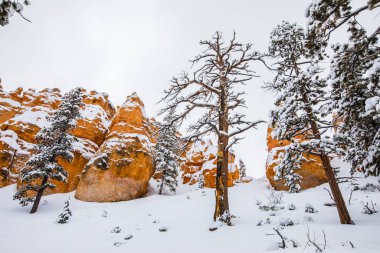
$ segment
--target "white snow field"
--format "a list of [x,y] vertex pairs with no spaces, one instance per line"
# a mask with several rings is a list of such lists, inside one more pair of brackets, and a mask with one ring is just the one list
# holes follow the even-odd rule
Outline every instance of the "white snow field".
[[[15,191],[15,185],[0,189],[0,253],[40,252],[69,253],[100,252],[104,253],[115,252],[182,252],[230,252],[248,252],[252,253],[269,252],[316,252],[316,248],[307,243],[306,233],[309,227],[311,239],[315,241],[324,252],[380,252],[380,211],[371,215],[363,214],[363,201],[380,205],[380,189],[354,191],[349,205],[348,202],[352,186],[348,183],[340,185],[352,217],[357,225],[340,225],[336,208],[323,205],[332,201],[324,188],[328,188],[327,184],[295,194],[284,192],[280,203],[273,205],[274,199],[279,199],[281,192],[274,192],[275,198],[269,197],[272,193],[266,179],[258,179],[246,184],[238,184],[229,190],[230,196],[230,207],[232,214],[236,216],[233,220],[234,226],[223,226],[213,232],[209,232],[214,206],[214,190],[185,186],[181,185],[176,195],[157,195],[154,183],[152,179],[149,192],[146,197],[137,200],[113,203],[90,203],[76,200],[73,193],[52,195],[44,197],[37,213],[29,214],[30,206],[24,208],[11,198]],[[57,224],[56,220],[68,197],[73,215],[67,224]],[[278,247],[281,239],[272,228],[279,228],[280,233],[286,237],[287,248],[284,250]],[[359,188],[370,182],[378,186],[378,181],[374,178],[358,179]],[[305,213],[305,204],[313,206],[318,212],[314,213]],[[287,210],[292,202],[295,206],[296,210]],[[122,230],[118,233],[110,233],[116,227]],[[326,246],[324,246],[323,231],[326,236]],[[284,226],[291,221],[295,224],[292,226]],[[266,209],[265,205],[273,210],[265,211],[260,209]],[[292,240],[298,245],[295,249]],[[271,224],[267,224],[268,217]],[[167,228],[166,232],[159,232]]]

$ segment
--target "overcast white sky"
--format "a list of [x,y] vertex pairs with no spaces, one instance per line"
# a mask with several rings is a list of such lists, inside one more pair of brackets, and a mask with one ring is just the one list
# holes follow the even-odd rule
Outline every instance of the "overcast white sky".
[[[158,101],[172,76],[191,67],[187,61],[202,50],[198,43],[202,39],[208,39],[217,30],[222,31],[227,39],[235,29],[239,41],[254,43],[256,50],[266,50],[271,30],[283,20],[305,24],[304,12],[310,1],[300,0],[191,0],[142,0],[138,1],[120,0],[62,0],[58,1],[44,0],[32,0],[32,5],[24,9],[24,15],[33,22],[27,23],[15,14],[8,26],[0,28],[0,76],[5,89],[12,90],[19,86],[41,89],[47,87],[57,87],[64,91],[79,86],[108,93],[114,105],[122,104],[126,96],[136,91],[145,104],[148,115],[154,117],[159,107]],[[236,154],[246,162],[249,174],[257,178],[265,174],[266,146],[266,123],[258,129],[247,132],[245,140],[235,147]],[[263,82],[272,78],[271,73],[261,66],[253,66],[261,77],[251,80],[247,86],[248,118],[252,120],[267,119],[273,103],[273,94],[265,93],[261,88]]]

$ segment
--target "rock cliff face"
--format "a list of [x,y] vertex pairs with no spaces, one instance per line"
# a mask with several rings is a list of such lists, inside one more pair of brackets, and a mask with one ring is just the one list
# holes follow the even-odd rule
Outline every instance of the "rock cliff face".
[[[289,188],[285,186],[285,180],[274,180],[275,173],[274,168],[278,164],[279,160],[284,152],[285,147],[291,143],[288,141],[281,141],[277,140],[272,137],[272,132],[273,130],[270,126],[268,129],[267,136],[268,156],[266,166],[266,175],[269,180],[270,184],[277,190],[288,190]],[[320,158],[316,156],[308,154],[303,154],[303,160],[301,164],[301,169],[297,173],[303,177],[300,183],[301,189],[305,189],[312,188],[327,182],[327,179]],[[302,142],[302,138],[299,138],[293,141]]]
[[[190,144],[182,158],[183,160],[181,164],[180,164],[182,175],[183,184],[193,184],[198,183],[199,176],[202,174],[204,179],[204,186],[210,188],[216,188],[216,158],[217,148],[215,144],[210,140],[206,140],[204,141],[200,141]],[[229,187],[233,186],[235,181],[239,180],[239,172],[237,164],[235,162],[235,155],[229,152],[228,162],[229,161],[228,185]]]
[[[18,174],[25,164],[33,152],[35,144],[34,136],[48,123],[46,117],[52,113],[59,105],[61,101],[61,95],[59,89],[46,89],[39,91],[31,89],[26,90],[19,88],[14,91],[7,92],[0,88],[0,187],[2,187],[16,182]],[[85,104],[81,111],[82,119],[78,121],[76,128],[72,130],[73,134],[78,137],[78,141],[74,144],[75,154],[73,163],[60,162],[69,173],[68,184],[64,183],[54,182],[57,186],[53,191],[46,191],[46,194],[60,192],[66,192],[74,190],[79,181],[79,176],[82,171],[84,166],[97,150],[99,145],[103,142],[111,120],[115,111],[106,94],[94,92],[88,92],[84,90],[84,95],[83,100]]]
[[149,180],[154,172],[153,159],[151,155],[151,145],[149,123],[144,111],[144,105],[136,94],[132,94],[122,106],[118,110],[112,121],[109,131],[103,144],[86,166],[77,189],[75,196],[78,199],[86,201],[103,202],[107,202],[128,200],[140,197],[146,193]]
[[[81,119],[77,120],[77,126],[70,132],[79,139],[74,144],[74,159],[71,164],[60,160],[61,165],[67,170],[69,175],[67,183],[52,181],[57,187],[52,190],[46,190],[45,194],[65,192],[77,190],[76,197],[80,200],[102,202],[127,200],[140,197],[147,192],[148,181],[154,172],[153,159],[151,153],[155,140],[153,133],[158,130],[154,119],[148,119],[144,111],[144,105],[135,93],[129,96],[124,104],[118,107],[116,112],[106,94],[83,90],[83,99],[84,105],[81,109]],[[31,89],[18,88],[14,91],[6,92],[0,85],[0,187],[15,183],[20,171],[33,153],[36,143],[34,138],[41,128],[48,124],[46,118],[56,110],[61,102],[61,92],[57,89],[46,89],[38,91]],[[216,147],[210,140],[190,144],[181,160],[181,176],[184,184],[194,184],[198,182],[198,177],[202,172],[206,187],[215,187],[216,161]],[[228,185],[232,187],[234,182],[240,178],[234,155],[229,154],[229,164]]]

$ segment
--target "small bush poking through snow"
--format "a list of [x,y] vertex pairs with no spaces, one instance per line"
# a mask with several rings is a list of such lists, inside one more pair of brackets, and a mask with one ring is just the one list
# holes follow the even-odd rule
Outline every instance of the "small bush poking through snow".
[[288,210],[292,211],[296,210],[296,206],[292,203],[290,205],[289,203]]
[[363,209],[362,213],[365,214],[371,215],[375,213],[377,213],[377,211],[375,207],[376,206],[376,202],[375,205],[371,200],[371,206],[367,201],[366,204],[363,204]]
[[323,204],[325,205],[323,206],[334,207],[337,205],[335,203],[331,202],[327,202]]
[[124,244],[121,242],[114,242],[114,244],[113,245],[117,247],[119,247]]
[[306,221],[310,222],[314,222],[314,221],[313,217],[309,216],[305,216],[304,219]]
[[261,219],[257,224],[257,226],[262,226],[264,224],[271,224],[271,222],[270,218],[267,218],[264,223],[263,219],[262,221]]
[[114,228],[111,230],[111,233],[120,233],[121,232],[121,228],[118,226]]
[[102,212],[101,217],[107,218],[108,216],[108,212],[106,210],[102,210],[104,211]]
[[161,232],[165,232],[169,229],[167,227],[163,226],[159,228],[159,231]]
[[69,207],[69,200],[67,200],[66,202],[65,200],[65,205],[63,210],[61,214],[58,217],[57,223],[59,224],[63,224],[68,223],[69,220],[72,215],[72,213]]
[[296,224],[289,218],[287,218],[281,221],[280,222],[280,226],[282,229],[289,226],[293,226]]
[[375,185],[371,183],[368,183],[364,186],[359,188],[360,191],[371,192],[373,192],[380,191],[380,185]]
[[283,192],[277,192],[273,190],[272,190],[269,196],[268,197],[269,202],[275,204],[280,204],[283,198]]
[[127,235],[125,238],[124,236],[124,240],[129,240],[133,238],[133,236],[134,235],[131,234]]
[[308,213],[317,213],[318,211],[310,204],[306,204],[305,207],[305,212]]
[[284,209],[284,207],[283,206],[279,206],[271,204],[267,205],[260,205],[259,208],[261,211],[274,211],[274,212]]

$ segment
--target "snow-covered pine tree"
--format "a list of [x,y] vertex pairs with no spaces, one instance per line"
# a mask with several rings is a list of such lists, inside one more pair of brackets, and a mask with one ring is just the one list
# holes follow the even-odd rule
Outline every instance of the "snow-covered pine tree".
[[239,159],[239,173],[240,179],[244,179],[247,175],[246,174],[246,166],[242,159]]
[[69,220],[72,215],[72,213],[69,207],[69,200],[67,200],[66,202],[65,200],[65,205],[63,209],[63,210],[58,217],[57,223],[59,224],[63,224],[68,223]]
[[[301,142],[292,142],[284,152],[291,152],[283,155],[282,165],[276,168],[289,172],[293,170],[293,175],[285,178],[290,183],[300,178],[294,178],[294,170],[298,167],[292,167],[297,164],[303,152],[317,155],[320,157],[334,197],[339,215],[342,224],[353,224],[351,219],[335,177],[333,169],[331,165],[329,156],[337,152],[334,143],[323,134],[332,127],[331,122],[326,120],[326,114],[329,100],[326,90],[327,85],[324,79],[319,76],[320,69],[316,58],[311,56],[310,52],[305,46],[305,34],[303,29],[295,24],[291,24],[288,22],[284,22],[275,28],[271,35],[271,41],[269,49],[270,55],[274,58],[276,75],[273,81],[267,84],[267,88],[279,94],[275,103],[277,107],[271,113],[271,124],[274,129],[274,138],[282,140],[296,140],[298,136],[302,138]],[[277,175],[287,175],[277,171]]]
[[198,187],[199,189],[203,189],[204,187],[204,177],[202,171],[200,171],[198,178]]
[[24,0],[22,5],[19,1],[9,0],[1,0],[0,5],[0,26],[4,26],[9,24],[9,18],[13,16],[14,13],[18,13],[22,18],[29,22],[31,21],[27,19],[22,15],[23,8],[24,10],[24,5],[26,6],[30,5],[30,1],[28,0]]
[[347,29],[349,36],[332,46],[335,54],[332,58],[329,79],[331,86],[333,103],[331,109],[342,123],[339,129],[339,140],[342,147],[346,148],[346,159],[351,165],[351,174],[359,170],[363,171],[368,175],[380,175],[380,148],[379,144],[380,114],[380,87],[379,83],[380,69],[380,53],[378,41],[380,33],[380,26],[378,25],[368,33],[365,23],[358,23],[358,17],[368,15],[380,7],[380,0],[361,0],[355,1],[359,8],[354,8],[354,1],[322,0],[317,0],[307,9],[307,15],[309,19],[308,36],[308,46],[317,53],[324,50],[329,44],[330,35],[340,28]]
[[165,126],[169,125],[174,116],[174,112],[164,117],[164,121],[158,132],[157,142],[156,144],[154,153],[155,157],[156,171],[161,173],[162,177],[159,179],[158,190],[159,194],[162,194],[163,191],[167,191],[175,193],[178,185],[177,178],[179,169],[180,149],[180,145],[181,141],[177,134],[178,130],[176,124],[172,124],[168,127]]
[[55,180],[61,182],[66,182],[67,178],[67,173],[62,166],[58,164],[57,158],[59,157],[69,162],[73,160],[73,150],[72,143],[76,139],[67,131],[76,126],[76,122],[80,115],[80,108],[82,104],[82,93],[80,88],[76,88],[65,94],[59,107],[52,116],[48,117],[49,125],[45,126],[36,136],[37,143],[35,155],[30,158],[25,167],[21,172],[19,176],[21,186],[12,199],[19,200],[22,206],[26,206],[30,202],[34,202],[31,213],[36,212],[41,198],[45,189],[49,188],[51,189],[56,186],[50,180]]
[[276,180],[285,179],[285,186],[289,186],[289,193],[295,193],[301,191],[300,182],[302,178],[297,172],[301,167],[302,152],[298,151],[302,149],[295,143],[287,146],[283,154],[282,160],[274,169],[275,175],[274,179]]

